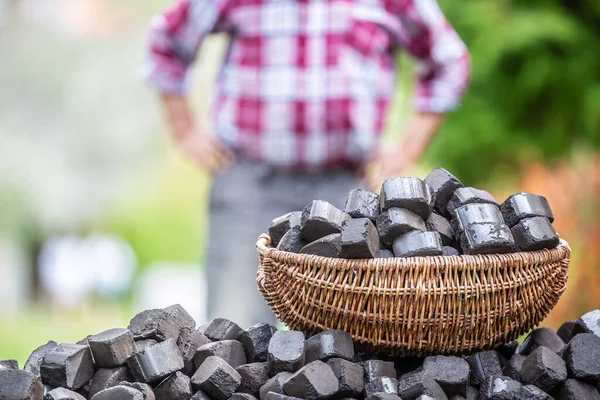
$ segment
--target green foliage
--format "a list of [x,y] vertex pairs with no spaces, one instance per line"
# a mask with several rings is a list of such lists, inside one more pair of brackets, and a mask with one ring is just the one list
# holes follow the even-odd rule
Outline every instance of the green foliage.
[[123,196],[125,200],[114,208],[101,227],[101,230],[122,236],[129,244],[138,258],[139,266],[143,268],[156,261],[174,261],[192,263],[198,263],[202,261],[204,237],[206,225],[208,176],[203,174],[194,166],[182,159],[176,150],[169,146],[166,156],[157,178],[146,188],[142,185],[133,193],[128,193]]
[[597,1],[533,0],[525,2],[492,0],[478,1],[440,0],[440,4],[451,23],[468,46],[472,59],[472,78],[470,87],[459,110],[450,117],[428,153],[427,158],[431,164],[443,165],[471,184],[486,179],[497,172],[514,173],[521,163],[532,156],[547,161],[570,155],[574,147],[600,147],[600,5]]
[[167,203],[151,201],[147,202],[140,201],[136,205],[113,217],[106,230],[119,235],[124,238],[134,251],[142,268],[156,261],[175,261],[197,263],[201,261],[200,255],[202,239],[199,232],[204,232],[196,221],[189,216],[197,213],[192,210],[178,210]]

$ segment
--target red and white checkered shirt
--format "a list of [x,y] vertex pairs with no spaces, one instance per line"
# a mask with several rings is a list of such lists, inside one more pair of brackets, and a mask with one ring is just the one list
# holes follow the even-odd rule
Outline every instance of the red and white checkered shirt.
[[280,167],[315,168],[360,164],[374,148],[381,132],[386,110],[395,90],[396,51],[403,48],[419,61],[414,106],[421,111],[445,112],[457,106],[469,80],[470,64],[467,49],[440,10],[436,0],[180,0],[164,13],[152,19],[150,45],[146,76],[160,92],[183,93],[188,85],[189,70],[204,38],[210,33],[225,32],[231,39],[226,59],[220,71],[212,112],[214,133],[245,158]]

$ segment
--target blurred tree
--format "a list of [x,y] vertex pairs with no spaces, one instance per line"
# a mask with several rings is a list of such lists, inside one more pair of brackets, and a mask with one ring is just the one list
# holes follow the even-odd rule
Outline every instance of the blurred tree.
[[471,86],[459,111],[452,115],[427,154],[427,160],[432,164],[445,166],[467,183],[474,184],[499,173],[514,174],[523,161],[540,160],[547,162],[570,154],[575,147],[600,147],[600,3],[596,0],[532,0],[525,2],[505,0],[484,0],[467,2],[456,0],[440,0],[440,4],[449,19],[470,50],[473,66]]

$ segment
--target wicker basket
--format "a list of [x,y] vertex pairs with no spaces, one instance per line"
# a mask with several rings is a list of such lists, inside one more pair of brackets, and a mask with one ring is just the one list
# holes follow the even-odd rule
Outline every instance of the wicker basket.
[[556,249],[498,255],[396,258],[361,260],[336,259],[281,251],[270,248],[270,236],[262,234],[256,245],[260,258],[257,280],[258,288],[275,314],[292,329],[303,331],[307,337],[323,330],[341,329],[350,333],[361,351],[374,351],[393,356],[421,356],[433,354],[460,354],[492,348],[516,338],[530,330],[546,317],[566,288],[570,249],[567,242],[562,240]]

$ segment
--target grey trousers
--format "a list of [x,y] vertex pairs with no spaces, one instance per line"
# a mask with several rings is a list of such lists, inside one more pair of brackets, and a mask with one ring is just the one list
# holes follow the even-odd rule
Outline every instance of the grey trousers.
[[244,328],[260,322],[276,323],[276,318],[266,304],[256,285],[256,275],[258,264],[258,255],[255,248],[256,240],[261,233],[266,233],[271,220],[276,217],[292,211],[300,210],[313,199],[323,199],[342,209],[349,191],[353,188],[359,187],[360,183],[355,173],[348,171],[334,171],[315,173],[286,173],[263,165],[241,162],[223,174],[215,177],[211,188],[210,203],[209,230],[206,268],[208,297],[207,302],[207,315],[210,320],[219,317],[228,318]]

